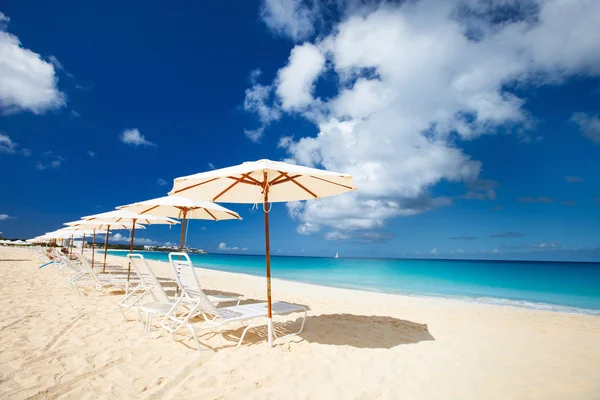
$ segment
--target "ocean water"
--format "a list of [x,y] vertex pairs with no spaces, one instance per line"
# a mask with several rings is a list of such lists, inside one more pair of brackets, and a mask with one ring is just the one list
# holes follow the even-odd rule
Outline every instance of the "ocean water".
[[[535,262],[443,260],[420,260],[390,259],[289,257],[273,256],[271,269],[272,277],[276,278],[336,287],[410,295],[457,298],[463,300],[566,312],[600,315],[600,263]],[[265,275],[265,256],[237,255],[190,255],[191,260],[196,267],[261,276]],[[138,252],[148,259],[168,262],[168,252]],[[108,250],[111,255],[126,256],[127,252]]]

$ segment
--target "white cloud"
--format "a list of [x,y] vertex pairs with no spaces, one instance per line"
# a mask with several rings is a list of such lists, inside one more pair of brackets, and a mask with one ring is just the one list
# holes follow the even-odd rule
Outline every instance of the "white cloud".
[[308,43],[294,47],[291,51],[288,65],[278,71],[277,86],[276,92],[282,103],[281,107],[286,111],[302,109],[314,102],[312,95],[315,80],[323,70],[325,63],[325,57],[315,45]]
[[[15,154],[20,154],[27,157],[31,155],[31,151],[27,148],[23,148],[19,149],[19,145],[17,143],[13,142],[11,138],[7,134],[0,132],[0,153]],[[1,18],[0,21],[1,23]]]
[[[0,214],[0,221],[3,220],[12,219],[10,218],[14,218],[16,217],[12,217],[7,214]],[[1,23],[1,19],[0,21]]]
[[261,140],[264,133],[264,127],[260,127],[258,128],[253,130],[249,130],[245,129],[244,133],[252,142],[257,143]]
[[161,186],[163,186],[167,185],[167,181],[161,178],[157,179],[157,184]]
[[213,163],[210,163],[209,161],[208,166],[211,170],[217,169],[216,168]]
[[46,151],[43,155],[44,161],[38,161],[35,163],[35,167],[40,170],[53,169],[57,169],[67,160],[63,157],[57,154],[52,151]]
[[[117,233],[110,237],[110,241],[117,242],[124,242],[129,243],[130,241],[130,237],[121,234],[121,233]],[[141,238],[135,237],[134,240],[134,245],[153,245],[158,243],[150,239],[145,238]]]
[[79,118],[80,117],[80,113],[75,110],[71,110],[71,116],[75,118]]
[[28,110],[36,114],[42,114],[48,110],[60,108],[66,104],[66,95],[57,88],[58,79],[55,73],[55,69],[52,64],[43,60],[40,55],[21,46],[19,39],[6,31],[10,19],[0,12],[0,108],[3,113],[11,113]]
[[343,240],[351,238],[348,234],[336,231],[330,231],[332,232],[327,232],[323,237],[327,240]]
[[221,242],[217,247],[218,250],[225,251],[247,251],[247,247],[245,247],[241,248],[237,246],[229,247],[225,242]]
[[90,150],[88,152],[87,150],[87,154],[91,159],[92,157],[92,159],[96,157],[96,153],[94,151]]
[[435,254],[439,253],[438,252],[438,249],[437,248],[433,248],[430,252],[430,253]]
[[130,144],[136,146],[155,146],[157,145],[147,140],[144,135],[142,135],[138,129],[125,129],[119,137],[122,142],[126,144]]
[[[534,118],[523,109],[524,100],[509,89],[516,86],[557,85],[573,75],[596,76],[600,74],[600,41],[596,40],[597,22],[600,18],[600,3],[583,0],[530,0],[531,7],[515,1],[495,0],[488,2],[423,0],[347,10],[339,13],[343,20],[319,35],[317,40],[294,48],[286,65],[279,72],[271,85],[261,85],[260,101],[245,109],[257,113],[264,127],[283,113],[304,117],[315,123],[319,133],[314,137],[282,138],[279,143],[296,163],[352,174],[359,192],[288,206],[291,215],[300,221],[299,233],[314,233],[326,225],[336,231],[371,229],[383,226],[391,218],[416,214],[451,202],[449,198],[430,198],[430,189],[440,182],[477,182],[482,165],[459,148],[461,141],[473,140],[484,134],[492,134],[502,127],[523,137],[534,125]],[[323,73],[337,80],[337,94],[322,96],[314,88],[315,79]],[[469,189],[464,198],[496,198],[494,185],[486,189]],[[246,94],[255,93],[256,83]]]
[[16,151],[17,144],[12,141],[8,135],[1,133],[0,134],[0,153],[15,153]]
[[50,55],[48,58],[48,59],[50,62],[57,70],[61,71],[71,78],[74,78],[74,75],[73,75],[66,70],[63,65],[54,55]]
[[288,37],[296,41],[308,38],[314,33],[314,23],[318,16],[317,1],[312,1],[308,2],[304,0],[264,0],[260,13],[263,20],[269,28],[277,34]]
[[582,134],[596,144],[600,144],[600,115],[598,114],[593,115],[579,112],[572,115],[571,120],[578,125]]

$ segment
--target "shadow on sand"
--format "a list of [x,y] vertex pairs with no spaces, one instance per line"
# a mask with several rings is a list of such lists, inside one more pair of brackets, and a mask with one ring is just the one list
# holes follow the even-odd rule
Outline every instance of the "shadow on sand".
[[[428,330],[427,325],[391,317],[342,314],[329,314],[307,317],[304,331],[297,336],[310,343],[341,346],[349,346],[357,348],[390,349],[399,345],[412,344],[424,341],[434,341],[435,339]],[[244,340],[244,344],[259,344],[266,341],[267,337],[266,329],[261,327],[249,331]],[[296,331],[300,328],[301,317],[294,321],[275,323],[275,331],[280,336]],[[225,338],[234,342],[238,340],[244,328],[221,332]]]

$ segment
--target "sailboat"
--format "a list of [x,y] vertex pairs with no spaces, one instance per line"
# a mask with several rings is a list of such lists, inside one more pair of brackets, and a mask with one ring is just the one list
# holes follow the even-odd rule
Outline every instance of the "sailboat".
[[339,256],[339,254],[337,251],[334,258],[337,259],[341,258]]

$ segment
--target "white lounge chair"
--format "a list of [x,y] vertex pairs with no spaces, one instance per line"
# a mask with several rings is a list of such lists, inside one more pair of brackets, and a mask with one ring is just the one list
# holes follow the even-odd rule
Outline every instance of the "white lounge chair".
[[[126,319],[124,312],[124,308],[134,308],[137,312],[140,320],[144,325],[144,320],[141,313],[147,313],[145,325],[146,337],[149,337],[152,319],[156,315],[166,315],[168,311],[172,308],[177,299],[170,299],[159,281],[145,259],[141,254],[129,254],[128,257],[134,270],[140,278],[140,284],[119,303],[123,317]],[[226,302],[235,302],[237,306],[240,302],[240,298],[229,296],[208,296],[211,301],[215,303]],[[187,304],[187,299],[183,302]],[[151,299],[154,301],[147,302]]]
[[[132,308],[136,310],[140,320],[145,326],[146,337],[149,337],[151,323],[154,315],[166,315],[169,310],[173,307],[175,300],[171,300],[166,293],[147,262],[141,254],[128,254],[129,261],[140,279],[140,283],[131,293],[127,294],[119,304],[122,315],[127,320],[124,311],[125,308]],[[147,316],[145,324],[140,312],[145,312]],[[154,301],[147,302],[148,298]]]
[[[216,307],[206,294],[201,289],[188,256],[184,253],[169,253],[169,259],[172,265],[177,266],[178,273],[177,278],[183,294],[164,318],[161,324],[172,335],[180,329],[186,326],[191,332],[198,351],[201,352],[200,346],[191,318],[199,314],[204,316],[204,325],[197,330],[204,331],[214,330],[235,322],[242,324],[251,320],[258,321],[245,327],[237,345],[240,346],[248,330],[255,327],[267,325],[267,302],[219,308]],[[304,314],[300,329],[296,332],[281,337],[298,334],[302,332],[307,317],[307,309],[300,305],[281,302],[272,303],[272,315],[284,315],[303,312]],[[187,258],[187,263],[182,260],[175,260],[175,257]]]
[[[91,293],[95,292],[97,290],[101,290],[101,293],[109,289],[116,287],[122,287],[128,294],[130,284],[135,283],[139,284],[140,280],[136,278],[130,279],[129,282],[125,276],[121,277],[107,276],[106,275],[98,276],[86,259],[82,255],[77,253],[75,257],[79,260],[80,273],[70,280],[75,290],[79,294],[78,286],[90,285],[94,287]],[[77,268],[76,264],[71,262],[67,257],[63,257],[71,266]]]
[[[181,283],[181,278],[194,281],[198,288],[201,288],[200,284],[195,273],[195,269],[189,257],[186,253],[179,253],[173,252],[168,255],[170,263],[172,267],[174,276],[181,292],[181,295],[188,298],[192,298]],[[214,304],[230,302],[235,302],[238,306],[241,300],[237,297],[222,295],[207,295],[208,299]]]

